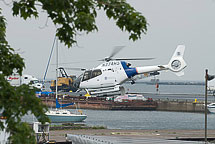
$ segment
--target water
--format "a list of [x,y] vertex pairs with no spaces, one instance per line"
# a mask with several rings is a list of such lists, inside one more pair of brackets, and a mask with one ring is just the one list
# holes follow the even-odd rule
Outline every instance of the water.
[[[192,113],[174,112],[152,111],[119,111],[97,110],[82,110],[88,116],[84,123],[90,126],[104,126],[110,129],[204,129],[204,113]],[[191,94],[204,94],[204,85],[160,85],[159,89],[160,93],[179,93],[184,94],[182,93]],[[126,90],[129,89],[129,92],[146,92],[153,93],[156,91],[155,86],[156,85],[138,84],[132,85],[128,84],[124,84]],[[215,114],[208,114],[208,129],[215,129]],[[33,121],[33,116],[27,116],[22,120],[29,122]],[[180,99],[182,97],[176,97]]]
[[[84,123],[89,126],[103,126],[108,128],[109,129],[179,129],[177,130],[183,129],[181,130],[190,129],[204,129],[204,123],[205,125],[204,119],[205,117],[204,113],[194,113],[176,112],[154,111],[120,111],[98,110],[90,110],[82,109],[84,113],[88,116],[86,120],[82,123]],[[208,129],[215,129],[215,114],[208,114]],[[23,121],[31,123],[37,120],[30,114],[23,117]],[[70,110],[73,111],[75,110]]]
[[[203,85],[159,85],[159,92],[162,93],[172,93],[179,94],[177,93],[184,94],[204,94],[205,90],[205,86]],[[155,85],[146,84],[142,83],[137,83],[133,85],[129,84],[131,83],[127,83],[122,86],[124,86],[126,91],[131,92],[149,93],[153,93],[156,92],[156,88]]]
[[[105,126],[109,129],[204,129],[204,114],[202,113],[192,113],[174,112],[152,111],[114,111],[94,110],[84,110],[84,111],[88,116],[88,117],[85,121],[86,124],[92,126]],[[215,129],[215,114],[209,114],[208,117],[208,129]]]
[[[204,121],[205,115],[202,113],[194,113],[174,112],[152,111],[115,111],[93,110],[83,110],[88,116],[85,122],[87,125],[96,126],[94,125],[101,126],[105,126],[109,129],[204,129]],[[191,94],[204,94],[204,85],[160,85],[159,89],[160,93]],[[152,93],[156,92],[155,85],[141,84],[137,84],[133,85],[126,83],[128,84],[124,84],[125,89],[129,92],[137,92]],[[208,114],[208,129],[215,129],[215,114]]]

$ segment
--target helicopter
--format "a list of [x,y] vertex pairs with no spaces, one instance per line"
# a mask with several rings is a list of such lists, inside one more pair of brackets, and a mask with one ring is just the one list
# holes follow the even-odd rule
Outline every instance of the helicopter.
[[125,88],[121,85],[125,82],[130,80],[132,85],[133,84],[135,83],[134,77],[138,75],[150,76],[151,75],[156,75],[160,74],[159,71],[168,70],[172,71],[173,72],[178,76],[180,76],[184,75],[184,69],[187,65],[183,58],[185,47],[184,45],[178,45],[173,55],[168,63],[164,65],[149,66],[135,67],[131,67],[130,63],[126,62],[126,60],[150,60],[154,58],[140,58],[126,59],[113,58],[122,48],[123,47],[119,47],[112,52],[112,54],[104,59],[98,61],[104,61],[104,62],[95,68],[91,69],[81,69],[85,72],[79,76],[74,82],[73,86],[80,90],[84,89],[86,92],[92,95],[95,94],[101,94],[121,91],[122,94]]

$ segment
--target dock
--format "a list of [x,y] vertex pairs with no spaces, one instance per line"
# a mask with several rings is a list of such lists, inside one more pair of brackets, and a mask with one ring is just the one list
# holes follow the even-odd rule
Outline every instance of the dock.
[[[140,144],[150,144],[154,143],[169,144],[193,144],[197,143],[199,144],[204,143],[204,130],[117,130],[106,129],[102,130],[72,130],[50,131],[50,138],[54,138],[57,142],[64,141],[65,141],[67,135],[67,141],[69,136],[69,135],[79,137],[85,139],[93,140],[99,142],[99,144],[121,144],[125,143]],[[208,138],[209,142],[213,142],[215,139],[215,130],[208,130]]]

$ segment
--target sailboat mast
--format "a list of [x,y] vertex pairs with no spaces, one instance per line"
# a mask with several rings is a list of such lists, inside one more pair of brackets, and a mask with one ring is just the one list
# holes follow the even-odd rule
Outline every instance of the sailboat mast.
[[57,97],[58,93],[58,40],[57,38],[56,45],[56,100],[58,96]]

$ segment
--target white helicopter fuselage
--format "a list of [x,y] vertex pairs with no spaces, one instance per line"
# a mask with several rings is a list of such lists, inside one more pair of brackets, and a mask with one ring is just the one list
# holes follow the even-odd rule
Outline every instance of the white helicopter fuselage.
[[186,64],[184,60],[183,61],[183,56],[185,47],[183,45],[179,45],[175,51],[172,57],[167,65],[148,66],[138,67],[130,67],[130,64],[124,61],[111,61],[105,62],[101,64],[97,67],[93,69],[89,70],[86,70],[83,75],[79,78],[79,87],[80,89],[84,89],[91,93],[91,94],[96,93],[102,93],[115,91],[119,91],[120,89],[120,85],[130,79],[131,81],[133,77],[137,75],[142,74],[146,75],[152,72],[155,72],[163,70],[170,70],[178,75],[183,75],[183,71],[182,71],[186,66]]
[[129,77],[126,73],[122,65],[123,62],[119,61],[109,61],[111,62],[106,62],[100,65],[94,69],[92,69],[92,73],[96,70],[101,70],[101,74],[95,77],[88,80],[82,80],[82,82],[80,84],[80,88],[100,88],[113,86],[121,84],[129,78]]
[[126,65],[127,63],[123,61],[109,61],[111,62],[106,62],[100,65],[94,69],[88,71],[92,71],[93,74],[94,70],[101,70],[101,75],[91,78],[87,80],[83,80],[80,84],[80,88],[97,88],[108,87],[116,85],[119,85],[128,80],[134,76],[138,74],[142,74],[152,72],[161,70],[162,69],[158,66],[154,66],[136,67],[137,68],[131,67],[131,68]]

